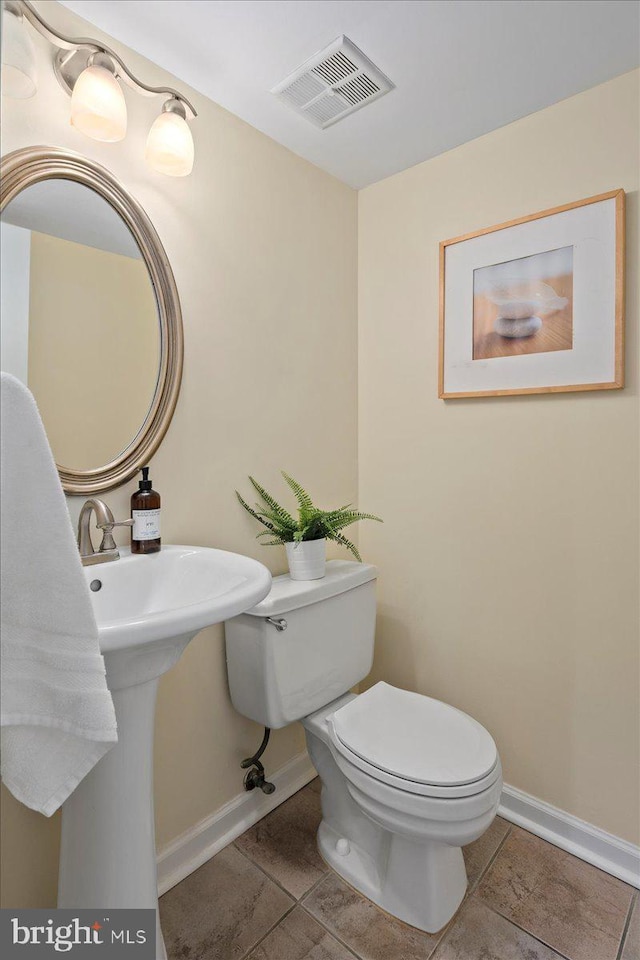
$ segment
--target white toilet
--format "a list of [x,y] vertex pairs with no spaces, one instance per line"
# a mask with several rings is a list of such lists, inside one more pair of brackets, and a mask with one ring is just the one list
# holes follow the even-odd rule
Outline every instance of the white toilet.
[[271,592],[260,604],[225,624],[228,673],[232,703],[240,713],[268,727],[277,728],[300,719],[304,725],[309,755],[322,780],[322,819],[317,838],[322,857],[346,881],[391,914],[420,929],[435,933],[448,923],[465,895],[467,879],[461,847],[482,835],[496,815],[502,787],[501,763],[492,737],[477,721],[445,703],[380,682],[359,696],[347,692],[371,671],[375,626],[375,567],[350,561],[330,561],[324,579],[294,582],[287,576],[274,578]]

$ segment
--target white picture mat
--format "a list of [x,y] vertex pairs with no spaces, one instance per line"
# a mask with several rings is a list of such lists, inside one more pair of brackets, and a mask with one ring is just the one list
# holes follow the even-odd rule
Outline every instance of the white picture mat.
[[[615,378],[616,211],[616,200],[612,197],[445,246],[444,393],[460,393],[613,382]],[[573,246],[573,350],[473,360],[473,271],[482,267],[529,256],[565,246]]]

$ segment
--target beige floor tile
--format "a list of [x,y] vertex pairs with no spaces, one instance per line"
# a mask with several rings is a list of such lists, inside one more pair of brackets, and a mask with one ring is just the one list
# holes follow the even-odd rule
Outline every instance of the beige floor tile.
[[297,899],[306,893],[328,870],[317,850],[316,833],[321,819],[320,798],[317,790],[307,786],[281,805],[238,839],[235,844],[240,849]]
[[558,954],[550,948],[542,944],[501,916],[493,912],[474,896],[472,896],[434,954],[433,960],[505,960],[561,960]]
[[334,933],[363,960],[428,960],[440,937],[423,933],[389,916],[355,891],[331,872],[309,895],[304,901],[304,907],[325,926]]
[[487,865],[510,828],[510,823],[497,816],[487,831],[476,841],[464,847],[463,851],[469,884],[469,892],[474,887]]
[[616,960],[618,950],[632,894],[627,885],[515,826],[491,866],[480,882],[478,893],[489,905],[571,960]]
[[636,899],[633,911],[630,924],[627,932],[623,950],[621,956],[621,960],[640,960],[640,897]]
[[246,960],[354,960],[353,954],[342,945],[300,907],[296,907],[251,953]]
[[160,917],[169,960],[235,960],[244,956],[294,904],[292,899],[233,847],[227,847],[217,855],[166,894],[160,900]]

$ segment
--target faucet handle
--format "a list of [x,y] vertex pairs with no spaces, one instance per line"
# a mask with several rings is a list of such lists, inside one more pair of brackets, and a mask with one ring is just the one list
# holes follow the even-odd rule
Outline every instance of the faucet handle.
[[97,527],[103,531],[103,537],[98,552],[102,553],[106,551],[117,550],[112,531],[114,527],[126,526],[131,527],[134,523],[134,519],[127,519],[122,521],[108,521],[101,524],[97,524]]

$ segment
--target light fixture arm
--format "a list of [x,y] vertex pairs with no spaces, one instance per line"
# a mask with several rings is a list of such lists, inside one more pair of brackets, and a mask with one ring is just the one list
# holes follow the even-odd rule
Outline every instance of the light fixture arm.
[[180,99],[173,97],[165,102],[162,108],[162,113],[171,113],[175,114],[183,119],[187,120],[185,105]]
[[131,72],[117,53],[103,43],[89,38],[71,38],[57,32],[47,23],[27,0],[3,0],[4,10],[28,21],[35,30],[59,50],[54,59],[54,71],[58,80],[68,93],[72,92],[75,81],[86,65],[91,54],[105,54],[111,59],[117,76],[131,88],[145,96],[155,96],[164,95],[182,104],[187,120],[197,117],[197,112],[191,102],[180,92],[170,87],[153,87],[142,82]]

